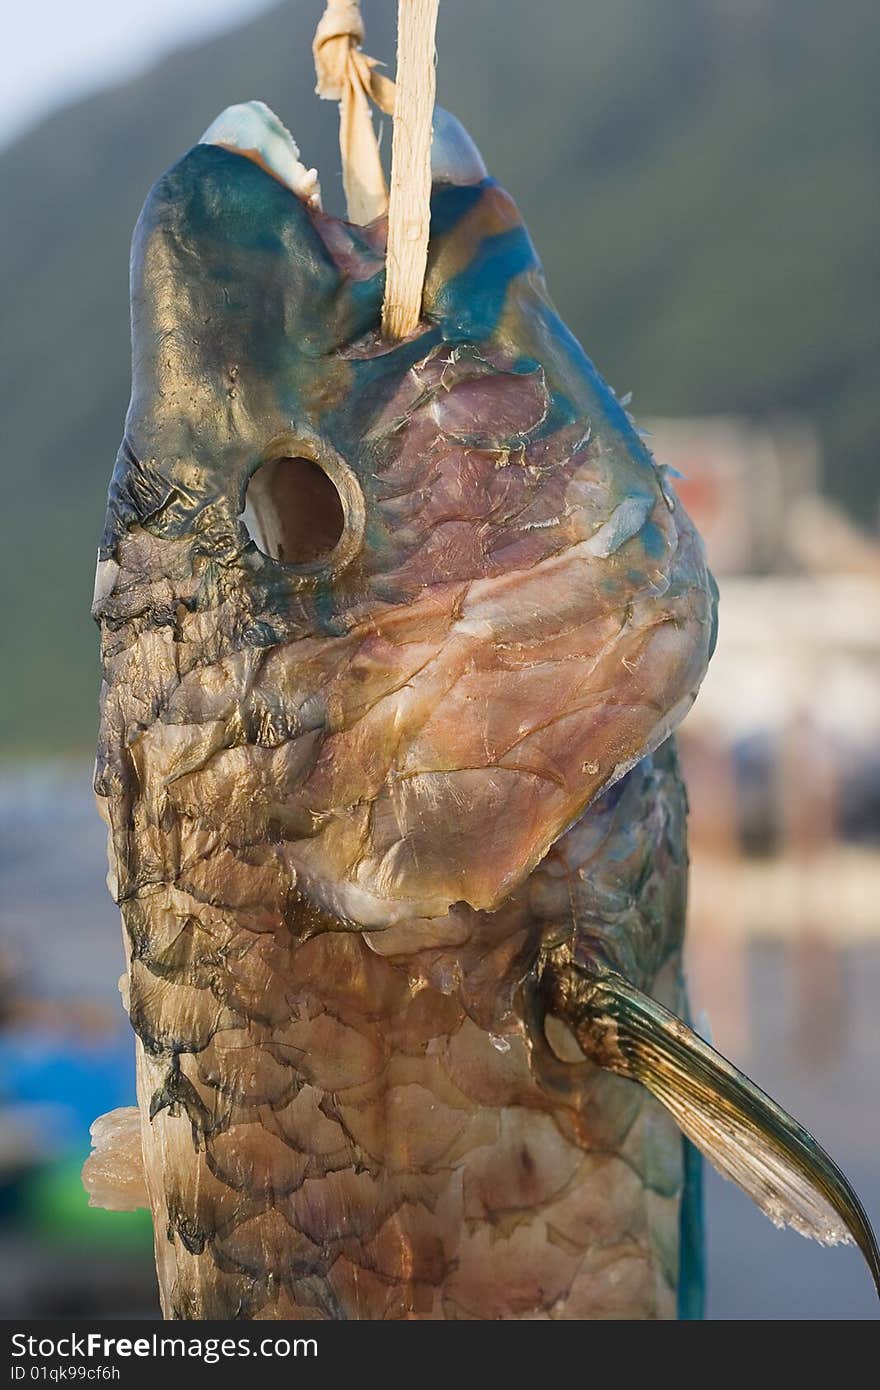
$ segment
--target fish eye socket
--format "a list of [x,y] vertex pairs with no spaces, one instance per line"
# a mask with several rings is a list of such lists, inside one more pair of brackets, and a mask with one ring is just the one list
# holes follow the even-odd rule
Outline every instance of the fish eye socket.
[[286,566],[310,572],[338,568],[347,563],[359,547],[363,529],[363,498],[352,471],[338,459],[319,459],[295,451],[295,441],[279,441],[250,476],[245,495],[242,520],[252,540],[264,555]]

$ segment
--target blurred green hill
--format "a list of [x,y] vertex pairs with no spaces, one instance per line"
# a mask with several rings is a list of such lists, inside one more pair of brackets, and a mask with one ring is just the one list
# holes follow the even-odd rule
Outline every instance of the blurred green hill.
[[[615,388],[634,390],[639,413],[804,411],[817,422],[825,450],[827,488],[872,526],[877,518],[876,401],[880,345],[877,299],[880,223],[875,144],[880,122],[880,6],[870,0],[591,0],[584,4],[515,0],[442,0],[439,40],[439,98],[470,126],[494,174],[516,195],[544,260],[552,292],[564,315]],[[97,638],[88,616],[96,540],[128,395],[127,254],[131,229],[150,182],[193,143],[216,113],[230,102],[261,96],[288,122],[308,162],[318,164],[330,207],[340,205],[335,108],[315,99],[310,43],[320,3],[299,1],[265,13],[237,32],[174,54],[144,76],[61,111],[0,155],[6,213],[0,233],[0,295],[5,308],[0,367],[6,467],[0,536],[5,607],[0,633],[3,680],[2,751],[9,755],[84,749],[92,743],[97,695]],[[365,0],[369,52],[394,60],[392,0]]]

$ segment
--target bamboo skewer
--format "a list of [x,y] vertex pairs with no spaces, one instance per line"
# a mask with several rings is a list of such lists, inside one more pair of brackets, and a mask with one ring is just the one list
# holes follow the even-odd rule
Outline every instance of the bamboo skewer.
[[[340,101],[340,145],[349,220],[363,225],[388,212],[386,288],[382,314],[382,330],[387,337],[400,340],[416,330],[420,317],[429,238],[431,177],[430,156],[435,88],[435,39],[439,0],[398,0],[397,84],[376,71],[377,63],[361,51],[365,31],[357,0],[329,0],[313,42],[319,96]],[[391,189],[388,197],[368,97],[393,118]]]

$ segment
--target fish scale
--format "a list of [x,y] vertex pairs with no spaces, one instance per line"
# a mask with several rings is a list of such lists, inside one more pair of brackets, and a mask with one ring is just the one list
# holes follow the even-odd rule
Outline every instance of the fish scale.
[[[607,919],[609,898],[617,903],[622,946],[643,936],[653,942],[646,972],[660,996],[679,1009],[684,860],[680,856],[683,791],[670,746],[629,774],[618,793],[592,810],[589,836],[576,825],[498,913],[458,912],[457,943],[423,951],[378,953],[363,933],[320,929],[288,903],[267,901],[261,865],[246,851],[211,874],[209,850],[200,881],[222,884],[223,897],[147,894],[145,928],[132,955],[132,1018],[140,1038],[138,1071],[141,1106],[150,1113],[145,1170],[163,1185],[152,1192],[163,1303],[167,1317],[343,1318],[656,1317],[674,1313],[678,1273],[678,1202],[683,1181],[682,1138],[674,1124],[647,1092],[598,1070],[581,1055],[564,1088],[555,1073],[572,1068],[546,1043],[535,1053],[521,987],[543,942],[579,934],[579,923]],[[578,1055],[571,1038],[556,1036],[556,1047]],[[605,869],[610,842],[617,848],[613,875]]]

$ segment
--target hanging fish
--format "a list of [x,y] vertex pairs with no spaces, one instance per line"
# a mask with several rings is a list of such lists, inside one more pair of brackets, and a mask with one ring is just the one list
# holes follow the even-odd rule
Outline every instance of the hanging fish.
[[122,910],[128,965],[124,987],[138,1048],[138,1108],[103,1118],[86,1174],[95,1202],[151,1205],[163,1312],[174,1318],[631,1318],[699,1315],[699,1173],[691,1140],[774,1219],[826,1243],[856,1239],[877,1278],[878,1250],[855,1194],[815,1141],[689,1028],[681,959],[686,892],[685,796],[671,734],[693,701],[714,645],[715,593],[698,536],[622,407],[555,313],[522,218],[453,117],[436,112],[430,247],[421,326],[404,342],[381,336],[385,220],[359,228],[323,213],[316,182],[281,123],[259,102],[230,109],[152,189],[136,229],[132,259],[133,391],[100,548],[94,612],[102,628],[103,691],[96,787],[110,830],[111,887]]

